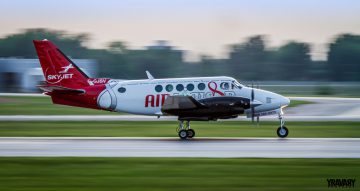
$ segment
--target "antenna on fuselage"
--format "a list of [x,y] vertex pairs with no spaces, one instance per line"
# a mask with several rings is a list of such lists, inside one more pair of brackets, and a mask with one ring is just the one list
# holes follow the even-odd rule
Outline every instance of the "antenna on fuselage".
[[154,78],[149,71],[146,71],[146,74],[149,80],[153,80]]

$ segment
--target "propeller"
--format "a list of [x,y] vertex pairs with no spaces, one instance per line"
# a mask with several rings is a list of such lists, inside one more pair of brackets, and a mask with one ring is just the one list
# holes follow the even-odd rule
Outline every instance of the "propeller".
[[251,106],[250,104],[251,110],[251,114],[252,122],[254,122],[255,111],[255,107],[253,103],[255,95],[253,86],[253,82],[252,84],[251,95]]
[[[251,92],[251,103],[250,101],[251,113],[252,123],[254,123],[255,113],[255,107],[259,105],[256,103],[255,102],[255,96],[254,85],[252,82],[251,89],[252,87]],[[256,116],[257,126],[259,123],[259,116]],[[257,88],[259,88],[259,84],[257,82]]]

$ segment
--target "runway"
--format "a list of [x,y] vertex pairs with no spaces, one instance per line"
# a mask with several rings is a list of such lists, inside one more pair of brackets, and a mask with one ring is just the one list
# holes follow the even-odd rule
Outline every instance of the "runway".
[[37,138],[33,137],[2,137],[0,140],[0,156],[16,156],[57,157],[61,156],[78,157],[200,157],[223,158],[245,158],[249,157],[272,158],[360,158],[360,138],[288,138],[284,139],[276,138],[198,138],[182,141],[177,138],[130,138],[82,137],[76,137],[72,138],[64,137],[57,138],[47,137],[41,137]]
[[292,100],[298,100],[309,101],[313,104],[308,104],[300,105],[296,107],[289,107],[285,108],[285,115],[290,117],[301,116],[314,116],[318,117],[327,116],[340,118],[345,117],[351,117],[351,116],[355,117],[360,118],[360,98],[350,98],[328,97],[288,97]]

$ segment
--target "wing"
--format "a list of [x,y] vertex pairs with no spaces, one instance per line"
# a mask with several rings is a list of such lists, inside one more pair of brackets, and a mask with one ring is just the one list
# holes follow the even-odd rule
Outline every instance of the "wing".
[[162,107],[162,112],[165,112],[171,110],[184,110],[201,108],[205,108],[207,107],[203,104],[197,101],[191,96],[168,96],[164,102],[163,106]]
[[178,116],[180,120],[213,120],[220,119],[237,117],[237,115],[244,113],[244,109],[249,108],[249,99],[245,98],[233,97],[217,97],[209,98],[197,101],[193,97],[189,96],[170,96],[165,100],[161,111],[165,114]]

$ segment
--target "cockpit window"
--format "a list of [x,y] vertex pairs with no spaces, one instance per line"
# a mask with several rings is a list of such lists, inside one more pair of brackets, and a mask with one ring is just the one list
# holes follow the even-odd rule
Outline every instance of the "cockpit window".
[[233,81],[232,84],[232,88],[234,89],[235,88],[242,89],[243,85],[242,85],[238,82],[237,81]]

